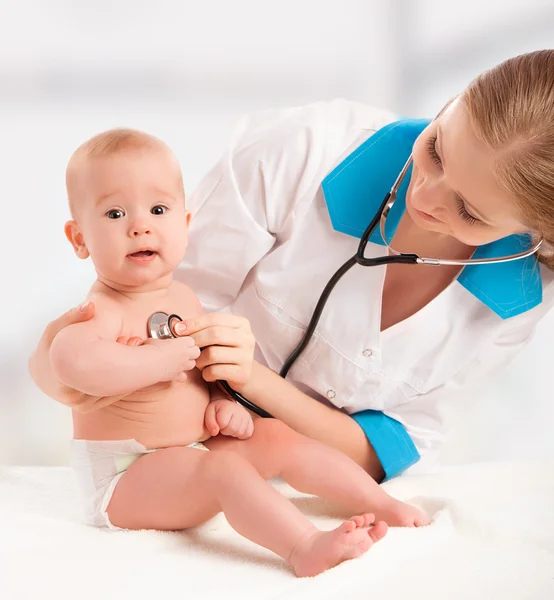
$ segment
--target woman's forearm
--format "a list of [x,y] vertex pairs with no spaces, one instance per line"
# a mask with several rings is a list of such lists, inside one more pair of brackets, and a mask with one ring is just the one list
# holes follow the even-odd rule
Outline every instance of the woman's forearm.
[[160,382],[159,350],[152,346],[130,347],[104,340],[73,346],[57,336],[53,341],[50,351],[50,360],[53,373],[63,384],[88,395],[100,397],[125,395]]
[[336,448],[360,464],[375,480],[380,481],[384,478],[384,472],[378,458],[360,426],[349,416],[337,409],[326,405],[303,393],[270,369],[254,362],[252,375],[249,383],[241,389],[241,394],[295,430],[302,434]]

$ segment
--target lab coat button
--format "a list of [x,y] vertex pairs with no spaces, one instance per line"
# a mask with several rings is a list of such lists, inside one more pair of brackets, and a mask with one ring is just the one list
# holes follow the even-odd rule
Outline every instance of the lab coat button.
[[336,393],[335,390],[331,389],[330,389],[328,390],[327,390],[326,394],[329,399],[333,399],[336,397]]
[[363,350],[363,355],[364,357],[368,357],[372,356],[373,353],[371,349],[367,348]]

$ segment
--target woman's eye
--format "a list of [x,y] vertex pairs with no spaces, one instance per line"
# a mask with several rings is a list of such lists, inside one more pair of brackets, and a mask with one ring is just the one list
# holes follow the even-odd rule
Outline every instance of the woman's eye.
[[163,215],[167,211],[167,207],[162,205],[157,205],[152,208],[151,213],[155,215]]
[[481,222],[481,221],[472,215],[468,212],[463,201],[459,197],[457,200],[458,212],[459,216],[470,225]]
[[118,209],[112,209],[106,213],[106,216],[111,219],[119,219],[123,217],[124,216],[124,212],[122,210]]
[[437,137],[433,136],[428,139],[426,144],[428,153],[430,157],[437,165],[441,165],[441,160],[436,150],[436,143]]

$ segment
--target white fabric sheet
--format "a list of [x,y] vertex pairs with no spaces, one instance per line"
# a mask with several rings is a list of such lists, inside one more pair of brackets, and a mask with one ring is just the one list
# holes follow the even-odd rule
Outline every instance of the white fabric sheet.
[[[449,468],[433,474],[407,476],[384,484],[390,493],[402,499],[414,501],[435,516],[433,525],[425,529],[391,529],[386,538],[361,558],[343,564],[313,579],[297,579],[278,557],[235,534],[222,514],[194,530],[181,533],[108,531],[81,525],[78,495],[71,471],[65,468],[0,467],[0,598],[7,600],[36,598],[120,600],[210,598],[272,599],[337,598],[404,599],[545,600],[554,598],[554,462],[538,463],[486,463]],[[274,483],[322,528],[329,529],[339,523],[337,510],[323,501],[296,492],[279,480]]]

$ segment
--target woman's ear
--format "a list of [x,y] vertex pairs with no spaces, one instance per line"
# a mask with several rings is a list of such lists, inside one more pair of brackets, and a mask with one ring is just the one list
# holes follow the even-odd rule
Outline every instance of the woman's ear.
[[90,254],[85,244],[83,235],[79,229],[79,228],[75,220],[70,220],[65,224],[64,228],[64,232],[67,238],[73,247],[76,254],[79,258],[84,259],[88,258]]

